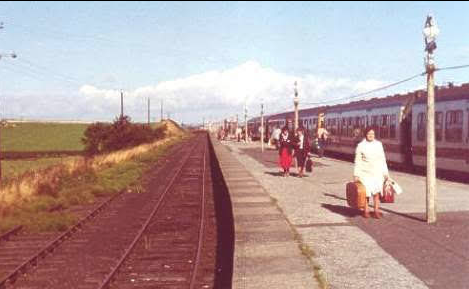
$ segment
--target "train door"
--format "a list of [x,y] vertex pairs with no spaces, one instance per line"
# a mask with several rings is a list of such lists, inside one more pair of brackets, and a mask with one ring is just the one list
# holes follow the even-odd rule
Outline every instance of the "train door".
[[403,163],[405,169],[413,170],[412,144],[412,111],[411,111],[405,115],[403,115],[400,123],[399,130],[400,128],[399,134],[400,140],[399,138],[401,154],[404,156]]

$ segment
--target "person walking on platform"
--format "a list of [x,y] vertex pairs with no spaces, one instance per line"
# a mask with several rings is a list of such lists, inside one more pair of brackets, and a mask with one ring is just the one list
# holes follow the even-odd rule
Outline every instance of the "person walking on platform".
[[281,167],[283,170],[283,176],[285,177],[289,176],[289,171],[291,166],[292,160],[293,146],[294,144],[293,137],[286,126],[282,129],[279,140],[279,163]]
[[278,150],[279,148],[279,140],[281,132],[280,128],[277,126],[276,126],[272,133],[271,138],[271,143],[273,143],[274,144],[276,149]]
[[321,122],[317,133],[318,135],[318,144],[319,146],[318,151],[318,155],[321,159],[323,157],[325,148],[327,143],[327,138],[328,140],[329,133],[324,126],[324,122]]
[[310,150],[310,145],[308,139],[305,135],[304,130],[303,128],[298,128],[297,131],[297,135],[295,141],[295,155],[297,160],[298,168],[298,176],[302,179],[303,175],[306,159]]
[[[358,181],[362,183],[365,188],[367,200],[371,197],[373,197],[374,203],[374,217],[378,219],[382,217],[382,214],[379,209],[380,199],[380,194],[382,194],[383,186],[384,182],[389,178],[389,174],[384,151],[382,143],[375,139],[375,131],[371,128],[367,128],[365,131],[365,138],[358,145],[355,153],[354,176],[354,181]],[[364,218],[369,218],[368,204],[366,204],[363,214]]]

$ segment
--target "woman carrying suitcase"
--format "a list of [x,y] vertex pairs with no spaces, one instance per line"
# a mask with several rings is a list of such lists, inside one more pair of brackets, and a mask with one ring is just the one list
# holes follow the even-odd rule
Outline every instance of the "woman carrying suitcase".
[[[375,133],[373,128],[367,128],[365,132],[365,139],[359,143],[356,149],[355,155],[354,180],[362,183],[366,190],[367,199],[373,196],[374,204],[374,217],[378,219],[382,217],[382,214],[379,209],[380,200],[379,198],[383,188],[383,184],[389,177],[384,150],[381,142],[375,139]],[[363,215],[366,219],[370,216],[367,204],[365,206]]]

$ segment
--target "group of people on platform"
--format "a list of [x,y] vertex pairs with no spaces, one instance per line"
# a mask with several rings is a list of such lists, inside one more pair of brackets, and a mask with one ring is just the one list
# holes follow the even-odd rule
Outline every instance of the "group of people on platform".
[[298,169],[298,175],[300,178],[303,177],[304,173],[305,164],[310,152],[311,147],[308,139],[303,128],[298,128],[295,135],[289,131],[288,127],[283,127],[276,143],[276,147],[278,147],[279,157],[279,163],[283,171],[283,175],[287,178],[290,174],[290,170],[294,156],[296,158]]
[[[383,184],[389,179],[389,175],[383,146],[381,142],[375,139],[375,133],[373,128],[367,128],[365,131],[365,138],[356,145],[354,171],[353,175],[354,181],[361,182],[365,188],[367,200],[373,198],[374,208],[374,218],[381,218],[382,214],[379,209],[380,201],[380,195],[383,191]],[[304,177],[305,163],[309,157],[311,146],[303,128],[298,128],[294,134],[285,126],[281,131],[275,142],[278,149],[279,157],[279,164],[283,172],[283,177],[289,177],[293,159],[296,158],[298,170],[298,177]],[[324,129],[319,132],[322,136],[318,136],[321,147],[327,136],[327,131]],[[368,218],[370,214],[366,205],[363,212],[363,217]]]

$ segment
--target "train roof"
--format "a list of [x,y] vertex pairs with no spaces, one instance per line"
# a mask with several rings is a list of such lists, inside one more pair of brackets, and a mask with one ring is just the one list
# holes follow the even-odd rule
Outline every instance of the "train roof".
[[[379,98],[374,98],[366,100],[355,101],[343,104],[302,109],[299,110],[299,118],[312,115],[316,115],[322,112],[330,113],[357,110],[363,110],[380,108],[394,106],[405,106],[411,97],[416,97],[415,103],[417,104],[426,103],[427,93],[425,90],[419,90],[403,94],[397,94]],[[438,102],[465,99],[469,100],[469,83],[458,86],[455,86],[451,84],[444,86],[435,86],[435,101]],[[278,119],[293,118],[295,112],[291,111],[279,113],[264,116],[267,119]],[[250,121],[259,121],[260,117],[250,118]]]

